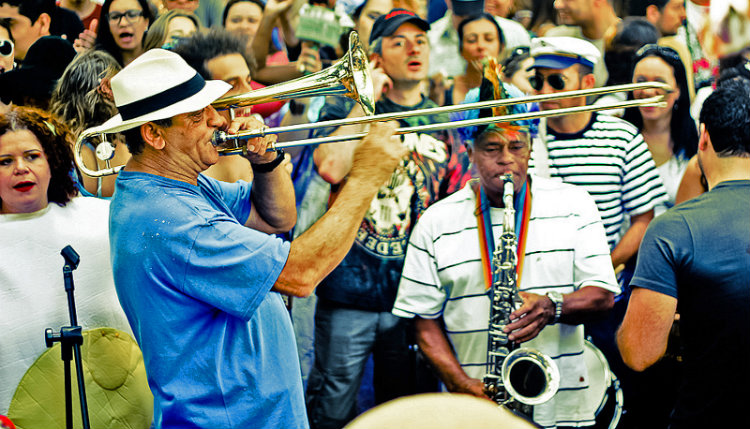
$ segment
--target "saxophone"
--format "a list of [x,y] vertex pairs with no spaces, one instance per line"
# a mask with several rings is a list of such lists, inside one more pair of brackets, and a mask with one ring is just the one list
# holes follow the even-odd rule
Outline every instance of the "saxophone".
[[500,177],[504,181],[503,196],[504,207],[503,216],[503,231],[498,244],[493,253],[493,283],[490,293],[490,306],[486,373],[483,380],[485,393],[494,401],[531,417],[533,406],[546,402],[555,395],[559,386],[559,372],[555,363],[547,356],[534,349],[520,347],[508,339],[508,335],[502,329],[511,322],[509,315],[523,304],[517,291],[516,254],[517,240],[515,229],[515,211],[513,205],[514,187],[511,173]]

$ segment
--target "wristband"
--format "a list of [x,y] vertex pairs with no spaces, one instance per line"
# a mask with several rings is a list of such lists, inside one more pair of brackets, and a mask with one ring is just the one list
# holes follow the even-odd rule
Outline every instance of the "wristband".
[[278,149],[276,158],[270,162],[261,164],[251,164],[252,168],[254,172],[264,173],[272,171],[283,162],[284,158],[285,158],[283,149]]

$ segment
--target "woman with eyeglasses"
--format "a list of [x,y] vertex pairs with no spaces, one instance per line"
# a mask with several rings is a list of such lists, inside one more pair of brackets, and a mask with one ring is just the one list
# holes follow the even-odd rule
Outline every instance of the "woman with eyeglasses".
[[145,33],[154,19],[147,0],[106,0],[102,6],[101,21],[98,27],[95,48],[106,51],[116,59],[121,66],[129,64],[143,52],[143,42]]
[[[655,216],[674,205],[677,190],[689,160],[697,151],[698,135],[694,120],[690,113],[690,99],[685,69],[677,52],[670,48],[651,44],[644,46],[635,54],[632,83],[651,82],[663,82],[675,89],[665,96],[666,107],[640,107],[626,109],[624,118],[638,127],[646,142],[667,190],[669,200],[655,210]],[[655,89],[635,90],[628,98],[642,99],[664,93]]]
[[433,82],[430,98],[440,106],[444,106],[458,104],[464,100],[468,91],[479,86],[482,80],[483,67],[487,60],[491,58],[498,61],[505,44],[503,33],[493,16],[486,13],[480,13],[464,19],[458,26],[459,48],[461,55],[466,61],[467,65],[464,74],[453,77],[451,86],[447,87],[440,82]]
[[0,73],[2,73],[13,69],[15,65],[14,58],[14,44],[8,21],[4,20],[0,20]]

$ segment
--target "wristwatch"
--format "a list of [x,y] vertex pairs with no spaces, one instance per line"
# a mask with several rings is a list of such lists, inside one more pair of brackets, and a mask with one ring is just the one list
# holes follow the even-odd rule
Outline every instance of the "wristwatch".
[[546,295],[552,302],[555,306],[555,312],[553,320],[550,324],[554,324],[558,322],[560,318],[562,313],[563,297],[561,293],[555,291],[551,291],[546,293]]

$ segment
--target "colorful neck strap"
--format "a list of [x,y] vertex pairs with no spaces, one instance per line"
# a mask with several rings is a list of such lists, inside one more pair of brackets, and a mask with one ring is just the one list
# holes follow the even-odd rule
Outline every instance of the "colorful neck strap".
[[[495,248],[490,211],[490,204],[485,192],[480,183],[475,186],[476,200],[476,212],[480,250],[485,285],[487,291],[491,288],[495,281],[493,270],[492,258]],[[517,239],[517,262],[516,266],[517,278],[517,285],[520,284],[524,261],[526,240],[527,236],[531,209],[531,193],[527,186],[528,180],[523,186],[520,192],[514,196],[515,220],[515,231]]]

